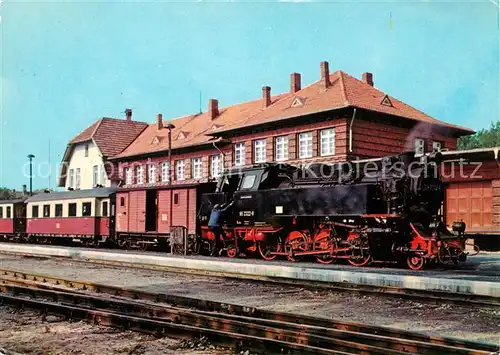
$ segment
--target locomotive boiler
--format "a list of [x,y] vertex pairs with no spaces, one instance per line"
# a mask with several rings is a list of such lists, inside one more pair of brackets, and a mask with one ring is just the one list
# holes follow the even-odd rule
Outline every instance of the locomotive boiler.
[[436,263],[465,261],[463,233],[466,227],[462,222],[454,224],[453,231],[449,231],[443,223],[440,213],[444,195],[444,188],[438,173],[441,154],[437,153],[417,158],[412,152],[401,155],[376,159],[328,164],[314,164],[298,167],[285,164],[261,164],[248,168],[227,170],[219,181],[216,192],[202,195],[198,218],[201,239],[209,248],[213,245],[214,235],[207,226],[211,210],[215,204],[234,202],[226,214],[223,236],[228,256],[234,257],[242,253],[246,254],[257,253],[266,260],[273,260],[280,255],[293,261],[312,256],[318,262],[328,264],[344,258],[352,265],[363,266],[373,261],[404,262],[412,269],[422,269],[426,263]]

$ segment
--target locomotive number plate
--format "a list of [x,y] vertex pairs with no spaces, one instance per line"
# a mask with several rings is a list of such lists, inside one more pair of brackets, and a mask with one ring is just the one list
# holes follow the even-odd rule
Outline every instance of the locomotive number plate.
[[253,214],[255,214],[253,210],[251,211],[241,211],[240,210],[239,215],[245,217],[250,217],[255,215]]

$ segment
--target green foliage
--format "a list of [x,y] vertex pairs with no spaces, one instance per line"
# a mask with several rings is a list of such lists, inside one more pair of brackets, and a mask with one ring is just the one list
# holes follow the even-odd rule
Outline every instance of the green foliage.
[[18,192],[15,191],[4,187],[0,187],[0,200],[10,200],[18,198]]
[[457,146],[457,150],[462,150],[478,148],[487,148],[500,146],[500,120],[495,123],[492,122],[489,129],[483,129],[472,135],[459,138]]

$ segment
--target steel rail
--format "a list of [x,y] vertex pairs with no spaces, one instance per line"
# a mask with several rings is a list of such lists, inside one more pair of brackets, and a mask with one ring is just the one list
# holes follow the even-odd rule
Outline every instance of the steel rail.
[[[22,273],[4,270],[0,275],[5,283],[17,281],[19,283],[31,281],[40,283],[38,287],[47,288],[47,283],[86,290],[134,299],[166,303],[174,307],[195,308],[190,311],[200,315],[213,316],[216,311],[218,317],[242,321],[252,318],[255,324],[285,328],[297,330],[298,325],[302,326],[299,330],[307,329],[310,333],[324,335],[326,330],[330,336],[345,340],[361,342],[368,345],[377,346],[400,351],[407,351],[412,348],[418,347],[418,353],[433,353],[434,348],[428,344],[480,351],[492,352],[499,349],[493,345],[482,343],[432,336],[387,328],[347,322],[343,322],[292,314],[262,310],[249,307],[179,296],[153,293],[97,284],[76,281],[47,276]],[[385,338],[400,339],[399,342],[389,341]]]
[[[469,306],[500,308],[500,297],[490,296],[446,292],[435,290],[423,290],[411,289],[388,286],[382,286],[362,285],[354,284],[350,285],[342,282],[327,282],[300,280],[287,279],[276,277],[243,274],[230,272],[221,272],[198,269],[189,269],[149,264],[145,264],[122,262],[105,260],[77,259],[70,257],[50,256],[33,253],[27,253],[7,252],[1,251],[0,254],[13,255],[18,255],[28,257],[38,257],[46,259],[65,260],[70,260],[74,262],[104,265],[116,267],[120,267],[159,271],[177,274],[181,273],[184,274],[196,275],[234,280],[245,280],[246,282],[269,283],[313,289],[322,289],[341,292],[345,292],[401,298],[406,298],[438,303],[447,302]],[[4,271],[0,268],[0,272]]]

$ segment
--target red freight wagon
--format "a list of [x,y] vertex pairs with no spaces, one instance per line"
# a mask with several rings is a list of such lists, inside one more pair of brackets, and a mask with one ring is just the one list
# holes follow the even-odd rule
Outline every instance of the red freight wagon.
[[119,245],[123,247],[139,247],[146,250],[149,246],[165,243],[173,227],[179,228],[189,235],[196,235],[196,215],[202,193],[214,191],[215,182],[186,185],[176,185],[151,188],[119,189],[116,194],[116,238]]
[[20,237],[25,233],[26,223],[26,210],[24,200],[4,200],[0,202],[0,237],[7,240],[16,239]]
[[31,240],[50,241],[56,239],[68,239],[88,245],[104,242],[114,231],[114,219],[109,217],[114,215],[114,188],[96,188],[94,189],[58,192],[39,194],[29,198],[27,202],[27,227],[26,232]]

